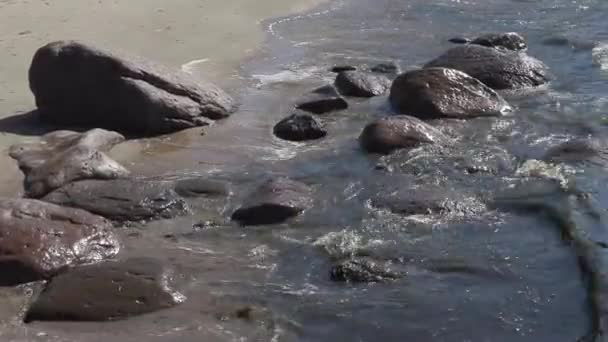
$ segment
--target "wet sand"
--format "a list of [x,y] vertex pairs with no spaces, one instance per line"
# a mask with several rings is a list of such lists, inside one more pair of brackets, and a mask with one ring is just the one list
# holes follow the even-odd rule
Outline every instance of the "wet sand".
[[[0,0],[0,48],[2,59],[0,66],[0,154],[0,195],[16,195],[21,189],[21,177],[14,162],[5,154],[8,146],[18,141],[36,138],[37,132],[2,119],[34,110],[34,100],[28,88],[27,71],[32,57],[37,48],[51,41],[62,39],[75,39],[90,42],[97,46],[129,51],[177,68],[187,64],[188,71],[222,86],[232,88],[238,87],[238,71],[240,63],[247,57],[253,55],[265,39],[265,32],[260,24],[262,20],[309,9],[323,0],[262,0],[258,1],[236,0],[120,0],[106,1],[92,0],[68,1]],[[123,151],[123,159],[131,158],[138,150],[137,146],[127,147]]]

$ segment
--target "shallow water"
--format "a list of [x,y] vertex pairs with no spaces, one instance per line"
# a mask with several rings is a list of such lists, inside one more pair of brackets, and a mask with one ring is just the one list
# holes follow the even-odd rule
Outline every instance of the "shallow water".
[[[176,308],[122,322],[108,323],[20,323],[18,314],[25,299],[10,289],[0,295],[4,339],[23,341],[141,341],[455,341],[574,341],[593,335],[597,323],[589,288],[593,277],[578,263],[581,250],[564,227],[588,233],[592,241],[607,241],[602,218],[608,205],[606,166],[603,162],[552,165],[536,162],[548,147],[573,137],[606,137],[608,107],[608,78],[601,53],[608,36],[605,20],[608,5],[605,1],[539,0],[438,1],[410,0],[338,0],[306,14],[266,21],[269,39],[264,50],[242,68],[241,111],[227,121],[206,130],[204,137],[199,129],[123,146],[122,157],[135,144],[146,152],[128,166],[142,174],[203,173],[232,182],[235,194],[227,201],[196,202],[195,216],[123,229],[126,247],[123,255],[154,255],[174,264],[182,276],[175,280],[189,300]],[[303,93],[333,80],[328,68],[335,64],[398,61],[404,70],[416,68],[449,48],[448,38],[500,31],[517,31],[527,36],[529,53],[548,64],[555,79],[547,87],[524,93],[504,95],[517,110],[505,117],[433,122],[453,141],[449,150],[423,148],[386,158],[364,155],[355,141],[367,121],[391,113],[385,97],[350,101],[351,109],[323,116],[329,137],[310,143],[292,143],[278,140],[271,135],[273,124],[291,113],[294,101]],[[315,207],[297,220],[284,225],[241,228],[226,219],[251,189],[271,175],[287,175],[310,184],[315,190]],[[457,209],[449,213],[406,217],[373,207],[369,200],[376,195],[409,188],[436,188],[466,197]],[[354,255],[389,261],[406,276],[393,282],[373,284],[343,284],[330,281],[329,270],[334,261]],[[584,193],[595,206],[563,205],[572,193]],[[248,304],[256,308],[253,320],[234,319],[230,314]],[[468,161],[481,168],[471,173]],[[392,167],[378,170],[378,162]]]

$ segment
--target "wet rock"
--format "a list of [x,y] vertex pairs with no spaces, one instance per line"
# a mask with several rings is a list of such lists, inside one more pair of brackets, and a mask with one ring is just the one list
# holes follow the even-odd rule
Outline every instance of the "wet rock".
[[232,215],[232,219],[239,222],[244,225],[254,225],[275,224],[283,222],[302,213],[306,210],[312,207],[313,202],[312,197],[312,189],[303,183],[285,178],[276,178],[268,181],[261,185],[237,211]]
[[301,100],[296,103],[296,108],[310,113],[321,114],[345,109],[349,106],[346,101],[338,92],[335,87],[328,85],[316,89],[304,96]]
[[126,178],[113,180],[88,180],[71,183],[48,194],[42,200],[64,206],[80,208],[107,218],[114,221],[137,221],[170,218],[185,214],[189,211],[188,206],[183,199],[174,190],[175,182],[167,181]]
[[394,280],[401,278],[403,275],[398,272],[391,270],[391,264],[387,262],[376,261],[369,258],[355,258],[343,261],[333,266],[330,272],[330,279],[337,282],[380,282]]
[[14,145],[9,149],[9,155],[18,162],[19,167],[25,175],[24,186],[26,196],[36,198],[42,197],[47,193],[70,182],[85,179],[113,179],[127,176],[130,172],[121,165],[103,153],[124,140],[123,136],[117,133],[100,129],[94,129],[83,133],[79,133],[68,131],[56,131],[43,136],[39,143],[33,143]]
[[471,41],[471,44],[475,44],[488,47],[498,47],[516,51],[527,50],[527,45],[524,37],[519,34],[515,32],[508,32],[506,33],[492,33],[483,35]]
[[545,154],[544,160],[552,162],[567,162],[590,161],[598,161],[604,164],[608,163],[608,144],[603,140],[595,138],[576,138],[552,147]]
[[387,92],[392,82],[385,76],[380,74],[369,73],[358,71],[346,71],[338,74],[335,81],[335,85],[342,95],[356,97],[372,97],[382,95]]
[[36,102],[42,119],[50,123],[88,127],[99,127],[137,135],[157,135],[208,124],[207,118],[215,120],[227,117],[237,109],[232,98],[214,85],[191,79],[189,75],[181,72],[168,70],[161,66],[139,58],[134,58],[108,52],[75,41],[57,41],[44,46],[38,50],[34,56],[29,72],[30,87],[36,98]]
[[36,200],[26,199],[0,199],[0,271],[2,275],[0,279],[0,286],[10,286],[49,278],[71,266],[83,263],[93,263],[112,257],[118,253],[120,247],[117,238],[108,230],[112,227],[107,221],[100,217],[81,210],[61,207]]
[[562,36],[556,35],[558,36],[552,36],[547,38],[542,41],[542,44],[548,46],[562,46],[569,47],[575,50],[591,50],[598,44],[594,41],[590,40],[584,40]]
[[479,80],[489,87],[495,89],[517,89],[538,86],[547,83],[549,79],[547,68],[542,62],[522,52],[491,48],[474,44],[471,44],[452,48],[444,54],[432,61],[426,64],[425,68],[436,67],[441,67],[459,70]]
[[357,70],[357,68],[356,66],[348,65],[336,65],[330,69],[331,72],[338,73],[346,71],[353,71]]
[[375,153],[387,154],[397,149],[410,148],[416,147],[422,144],[431,144],[444,142],[446,139],[442,133],[433,127],[416,118],[404,115],[398,115],[377,120],[367,125],[364,129],[359,139],[362,147],[368,152]]
[[464,193],[454,193],[445,188],[435,187],[430,187],[415,189],[401,189],[391,192],[382,192],[372,198],[371,203],[372,207],[389,210],[394,213],[407,216],[412,215],[428,215],[449,213],[464,214],[476,214],[484,211],[486,206],[475,198]]
[[327,132],[317,120],[310,115],[304,114],[302,115],[294,114],[282,120],[275,126],[273,131],[276,136],[284,140],[297,141],[301,141],[319,139],[326,136]]
[[177,194],[183,197],[194,197],[205,196],[210,197],[223,196],[227,196],[231,194],[230,186],[225,182],[199,177],[193,177],[191,178],[181,179],[175,182],[174,190]]
[[392,85],[389,98],[392,105],[399,113],[406,114],[423,119],[448,118],[472,118],[482,116],[498,116],[512,109],[509,105],[501,96],[478,80],[458,70],[443,68],[428,68],[407,72],[397,77]]
[[123,319],[172,307],[184,301],[185,297],[175,290],[170,283],[172,274],[171,270],[157,260],[145,258],[137,258],[119,262],[114,261],[79,267],[62,274],[52,279],[28,310],[24,321],[109,321]]
[[380,63],[373,66],[370,69],[371,72],[384,74],[391,75],[396,75],[402,72],[400,67],[397,63],[393,62],[387,62],[385,63]]

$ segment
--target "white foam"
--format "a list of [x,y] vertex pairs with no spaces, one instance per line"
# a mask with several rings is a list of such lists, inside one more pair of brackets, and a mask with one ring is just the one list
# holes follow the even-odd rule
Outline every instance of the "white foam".
[[608,70],[608,43],[599,43],[592,51],[592,57],[593,65],[600,67],[603,70]]
[[193,74],[196,67],[200,64],[208,62],[211,59],[207,58],[202,58],[204,59],[198,59],[190,61],[186,63],[181,66],[181,70],[187,73],[192,74]]

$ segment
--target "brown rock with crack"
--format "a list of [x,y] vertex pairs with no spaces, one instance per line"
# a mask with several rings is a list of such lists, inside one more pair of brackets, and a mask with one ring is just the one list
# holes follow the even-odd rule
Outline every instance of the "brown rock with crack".
[[228,116],[237,109],[234,100],[222,90],[214,85],[193,79],[186,73],[169,70],[162,66],[143,59],[105,51],[74,41],[58,41],[43,46],[35,53],[29,72],[30,87],[36,98],[36,102],[42,119],[50,123],[81,126],[90,128],[99,127],[142,136],[162,134],[208,124],[208,119],[217,120]]
[[124,177],[130,174],[128,170],[102,152],[110,149],[115,145],[123,141],[124,137],[118,133],[99,129],[94,129],[83,133],[79,133],[68,131],[56,131],[43,136],[39,143],[22,144],[10,146],[9,154],[12,158],[18,161],[19,167],[25,175],[24,184],[26,196],[34,198],[39,198],[51,191],[73,181],[87,179],[111,179]]
[[109,230],[111,226],[105,219],[82,210],[66,208],[36,200],[26,199],[0,199],[0,275],[0,286],[9,286],[49,278],[68,267],[78,264],[96,262],[112,257],[119,252],[119,242]]

